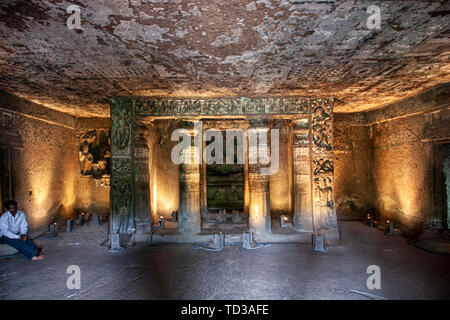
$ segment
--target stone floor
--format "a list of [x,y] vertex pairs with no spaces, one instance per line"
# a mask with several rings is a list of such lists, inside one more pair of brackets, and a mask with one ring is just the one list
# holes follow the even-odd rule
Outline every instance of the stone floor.
[[[368,299],[363,296],[348,292],[353,289],[392,299],[450,299],[450,256],[435,255],[409,245],[405,238],[389,238],[377,229],[371,229],[357,222],[341,222],[342,243],[325,253],[314,252],[309,244],[277,244],[255,250],[246,250],[237,246],[228,246],[221,252],[211,252],[193,249],[191,245],[152,245],[140,244],[115,254],[108,253],[107,248],[99,245],[106,239],[106,227],[83,226],[68,234],[61,232],[57,239],[39,239],[35,242],[45,248],[46,260],[39,262],[32,262],[19,255],[12,258],[0,260],[0,299],[7,299]],[[367,277],[366,268],[370,265],[378,265],[381,269],[381,290],[369,290],[366,286]],[[81,290],[67,290],[66,282],[69,275],[65,271],[69,265],[78,265],[81,270]]]

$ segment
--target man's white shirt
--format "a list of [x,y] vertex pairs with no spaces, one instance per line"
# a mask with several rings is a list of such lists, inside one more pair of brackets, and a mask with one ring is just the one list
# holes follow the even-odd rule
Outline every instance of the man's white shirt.
[[17,211],[16,215],[14,217],[9,211],[5,211],[0,218],[0,236],[2,235],[9,238],[14,239],[19,239],[21,234],[27,234],[27,229],[28,227],[26,219],[25,213],[21,211]]

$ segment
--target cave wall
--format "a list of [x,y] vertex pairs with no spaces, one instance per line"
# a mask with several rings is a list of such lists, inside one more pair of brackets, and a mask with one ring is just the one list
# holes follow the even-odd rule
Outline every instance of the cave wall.
[[392,219],[405,233],[416,234],[433,221],[442,222],[445,218],[443,171],[442,167],[445,144],[450,141],[450,84],[444,84],[418,95],[374,111],[354,114],[335,114],[335,169],[337,214],[340,219],[362,218],[371,209],[381,220]]
[[335,188],[336,213],[339,220],[350,220],[363,218],[366,213],[372,210],[374,206],[373,189],[373,185],[371,173],[372,153],[371,143],[372,135],[372,128],[353,121],[346,121],[340,115],[335,115],[334,120],[334,134]]
[[375,191],[374,195],[376,202],[376,206],[381,216],[395,221],[406,231],[413,233],[420,232],[433,218],[442,222],[444,218],[442,201],[444,189],[436,183],[442,179],[442,145],[437,140],[429,140],[431,135],[427,128],[434,122],[438,122],[440,126],[447,127],[446,137],[450,137],[450,129],[448,125],[450,112],[448,108],[437,112],[420,114],[373,124],[373,157],[372,172]]
[[[102,187],[96,180],[80,175],[79,148],[79,133],[87,129],[104,128],[109,129],[109,119],[89,118],[79,118],[47,108],[29,101],[2,91],[0,95],[0,147],[3,155],[7,154],[9,147],[11,151],[12,187],[12,196],[18,202],[19,210],[23,210],[27,215],[30,232],[34,235],[46,230],[49,224],[54,219],[62,223],[65,218],[74,217],[76,213],[81,211],[92,213],[109,214],[109,181]],[[9,197],[8,190],[2,190],[2,201]],[[8,174],[6,167],[1,175]]]
[[18,203],[19,209],[26,213],[31,233],[45,229],[50,221],[56,216],[66,217],[70,215],[76,205],[76,200],[78,161],[75,134],[75,118],[65,114],[36,105],[26,100],[1,92],[0,97],[0,145],[4,148],[11,147],[13,197]]

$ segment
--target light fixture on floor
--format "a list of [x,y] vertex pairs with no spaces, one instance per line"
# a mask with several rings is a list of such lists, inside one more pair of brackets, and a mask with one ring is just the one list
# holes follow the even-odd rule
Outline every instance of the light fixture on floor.
[[57,235],[57,224],[56,222],[49,225],[49,230],[50,236],[56,237]]
[[117,253],[122,251],[123,249],[120,244],[120,237],[119,233],[111,233],[110,236],[110,241],[109,252],[112,253]]
[[232,222],[234,223],[238,223],[242,222],[247,221],[243,215],[242,217],[239,210],[232,210]]
[[194,249],[202,249],[208,251],[222,251],[225,245],[225,234],[221,232],[218,233],[213,234],[213,240],[209,242],[206,246],[198,243],[193,246]]
[[394,222],[389,220],[387,220],[386,223],[386,235],[390,236],[394,234]]
[[373,218],[371,214],[367,214],[366,221],[366,223],[369,227],[373,227]]
[[66,232],[72,232],[73,230],[73,220],[71,219],[67,219],[66,222]]
[[98,227],[99,225],[100,227],[100,216],[96,214],[94,214],[93,217],[93,222],[94,226]]
[[390,220],[387,220],[386,223],[386,230],[385,235],[388,236],[393,237],[400,236],[401,234],[401,230],[394,227],[394,222]]
[[327,251],[326,245],[326,241],[324,235],[320,233],[316,233],[312,235],[312,237],[313,247],[314,251],[325,252]]
[[219,210],[217,218],[218,222],[225,222],[226,220],[226,210]]
[[85,213],[83,212],[79,214],[78,217],[78,225],[80,225],[80,226],[84,224],[85,218]]
[[280,216],[280,220],[281,228],[293,227],[291,226],[293,225],[289,222],[288,222],[289,220],[287,216],[288,215],[281,214]]
[[270,244],[258,244],[255,240],[252,232],[244,232],[242,235],[242,244],[243,248],[248,249],[256,249],[270,246]]

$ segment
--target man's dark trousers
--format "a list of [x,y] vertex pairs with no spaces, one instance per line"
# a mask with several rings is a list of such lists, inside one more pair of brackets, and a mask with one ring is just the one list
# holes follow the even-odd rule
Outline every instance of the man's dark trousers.
[[10,246],[14,248],[20,252],[26,257],[31,260],[32,258],[38,254],[38,250],[31,240],[21,241],[23,240],[17,239],[12,239],[5,236],[1,236],[0,238],[0,242],[1,242]]

